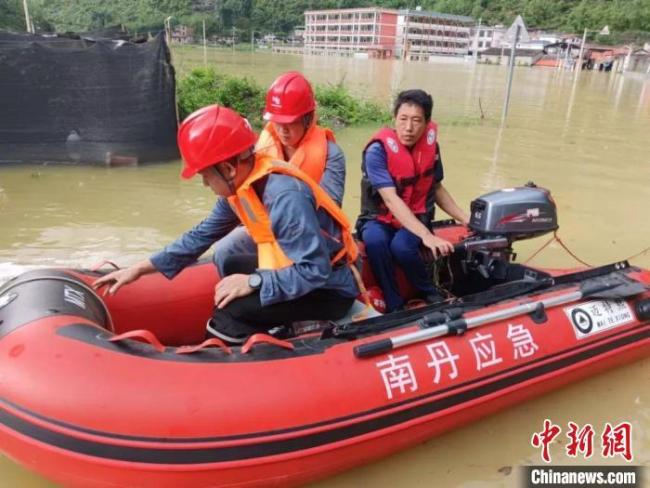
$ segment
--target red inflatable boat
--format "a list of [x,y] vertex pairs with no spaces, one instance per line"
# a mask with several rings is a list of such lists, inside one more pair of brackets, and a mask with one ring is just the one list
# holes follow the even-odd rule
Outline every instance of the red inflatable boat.
[[[65,486],[140,486],[145,487],[290,486],[315,480],[389,454],[526,399],[603,370],[650,355],[650,273],[622,262],[594,269],[556,273],[513,263],[510,244],[524,234],[513,232],[512,213],[506,213],[483,229],[476,221],[492,211],[489,197],[472,206],[472,232],[449,223],[439,226],[436,232],[458,243],[456,254],[435,272],[452,296],[446,302],[364,320],[326,324],[305,334],[293,335],[289,326],[282,337],[256,334],[242,347],[227,348],[214,340],[201,344],[217,278],[212,263],[197,263],[170,282],[160,275],[148,275],[109,298],[100,297],[88,286],[101,273],[67,269],[32,271],[11,280],[0,289],[0,450],[17,462]],[[486,231],[505,224],[508,229],[500,234]],[[530,223],[525,233],[540,234]],[[372,286],[372,278],[366,269],[365,278]]]

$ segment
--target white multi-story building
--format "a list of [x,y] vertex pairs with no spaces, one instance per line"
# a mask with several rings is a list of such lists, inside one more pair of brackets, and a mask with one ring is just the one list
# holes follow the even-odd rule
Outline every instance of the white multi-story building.
[[417,10],[400,10],[398,15],[397,26],[396,52],[397,56],[417,60],[428,60],[431,55],[467,55],[471,45],[470,31],[474,21],[471,17],[446,14]]
[[364,53],[373,57],[393,57],[395,44],[395,28],[397,20],[397,11],[393,10],[373,7],[373,8],[339,9],[311,11],[305,11],[305,32],[304,37],[305,53],[332,53],[350,55],[357,53]]
[[501,43],[506,31],[505,27],[501,25],[495,26],[476,26],[471,29],[471,39],[470,48],[473,53],[475,49],[478,53],[494,47],[500,47]]
[[470,17],[458,16],[418,10],[396,10],[373,7],[367,8],[322,10],[305,12],[305,53],[330,53],[352,55],[362,54],[371,57],[389,58],[394,57],[418,60],[426,60],[433,55],[463,55],[468,53],[471,41],[469,32],[474,20]]

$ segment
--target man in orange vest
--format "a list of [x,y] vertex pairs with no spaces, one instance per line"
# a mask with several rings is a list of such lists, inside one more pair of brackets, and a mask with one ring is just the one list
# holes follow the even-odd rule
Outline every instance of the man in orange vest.
[[[256,153],[269,156],[277,160],[286,161],[298,167],[320,185],[340,207],[343,199],[346,170],[344,153],[336,143],[332,131],[318,126],[316,118],[316,101],[311,85],[303,75],[296,71],[290,71],[279,76],[271,85],[266,95],[266,103],[263,117],[267,122],[259,137],[256,146]],[[247,254],[255,252],[255,245],[244,226],[239,226],[218,242],[215,247],[214,258],[220,275],[224,273],[224,259],[231,254]]]
[[336,203],[309,177],[295,166],[254,152],[255,135],[247,121],[229,108],[212,105],[191,114],[180,126],[178,136],[179,147],[185,163],[181,177],[188,178],[200,173],[204,182],[219,198],[209,216],[162,251],[127,269],[115,271],[95,281],[94,287],[110,284],[108,293],[115,293],[120,287],[137,279],[143,274],[159,271],[170,279],[195,260],[213,244],[242,223],[257,247],[255,254],[227,256],[224,262],[225,275],[215,287],[215,312],[208,324],[208,333],[232,344],[242,344],[249,335],[281,325],[304,320],[335,320],[345,316],[359,291],[351,269],[358,253],[346,217]]
[[263,118],[267,123],[260,135],[256,147],[256,152],[270,156],[275,159],[289,162],[295,165],[317,182],[340,207],[343,199],[345,179],[345,158],[341,148],[337,145],[332,131],[321,127],[317,124],[315,95],[310,84],[302,74],[296,71],[290,71],[279,76],[271,85],[266,95],[266,102]]
[[404,300],[399,291],[395,276],[394,261],[403,269],[409,281],[426,301],[433,302],[442,299],[426,272],[426,267],[418,251],[422,245],[431,250],[434,256],[446,255],[453,251],[451,243],[434,235],[427,225],[432,221],[436,204],[457,221],[467,225],[468,218],[442,184],[443,174],[441,157],[437,137],[438,129],[436,124],[431,118],[433,103],[431,96],[422,90],[406,90],[398,95],[394,105],[395,128],[383,128],[373,135],[363,151],[361,193],[361,214],[358,220],[357,229],[365,245],[367,257],[374,275],[381,287],[388,312],[403,308]]

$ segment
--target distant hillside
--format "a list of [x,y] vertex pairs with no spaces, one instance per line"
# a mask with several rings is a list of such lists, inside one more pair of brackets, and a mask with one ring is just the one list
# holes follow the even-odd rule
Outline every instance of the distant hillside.
[[[484,23],[509,23],[520,13],[528,26],[580,33],[584,28],[599,29],[608,24],[613,34],[609,41],[650,39],[650,0],[376,0],[110,0],[27,0],[37,29],[63,31],[91,31],[110,25],[123,24],[132,31],[142,32],[161,29],[165,18],[172,15],[172,23],[181,23],[198,26],[205,20],[208,34],[231,33],[234,26],[243,39],[249,38],[252,29],[258,34],[268,33],[285,34],[304,22],[303,11],[310,9],[323,9],[339,7],[380,6],[391,8],[414,8],[418,5],[427,10],[480,17]],[[0,29],[24,30],[22,0],[0,0]]]

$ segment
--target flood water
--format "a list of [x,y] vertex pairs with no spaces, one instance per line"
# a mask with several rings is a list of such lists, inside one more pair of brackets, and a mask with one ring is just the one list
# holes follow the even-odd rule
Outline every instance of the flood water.
[[[445,185],[465,209],[473,198],[495,189],[523,184],[530,180],[551,190],[558,207],[561,240],[580,258],[593,266],[633,257],[632,264],[650,268],[650,252],[634,256],[650,246],[650,219],[647,214],[650,200],[650,78],[590,71],[575,78],[573,73],[548,69],[516,68],[509,117],[503,126],[500,121],[506,78],[506,67],[450,63],[426,63],[209,51],[208,63],[225,72],[250,76],[265,85],[286,69],[301,69],[314,83],[344,83],[356,94],[388,104],[392,96],[401,89],[419,87],[433,94],[445,171]],[[180,162],[131,168],[41,166],[0,168],[0,282],[35,266],[90,266],[107,258],[125,266],[148,255],[200,220],[213,205],[213,196],[196,181],[179,181]],[[632,422],[634,464],[650,466],[650,360],[646,359],[516,407],[377,463],[353,470],[318,484],[324,488],[355,486],[402,487],[459,486],[464,488],[518,486],[517,466],[541,463],[540,453],[529,441],[547,417],[566,430],[567,421],[594,425],[598,436],[604,423]],[[347,156],[348,176],[344,209],[350,218],[356,217],[359,205],[360,152],[376,126],[339,129],[336,135]],[[0,458],[0,486],[43,487],[52,485],[4,458]],[[563,267],[579,265],[555,242],[532,262],[540,266]],[[563,443],[552,446],[553,464],[612,464],[597,453],[590,460],[567,458]],[[203,63],[202,51],[174,53],[178,74]],[[546,237],[516,244],[521,262],[546,242]]]

